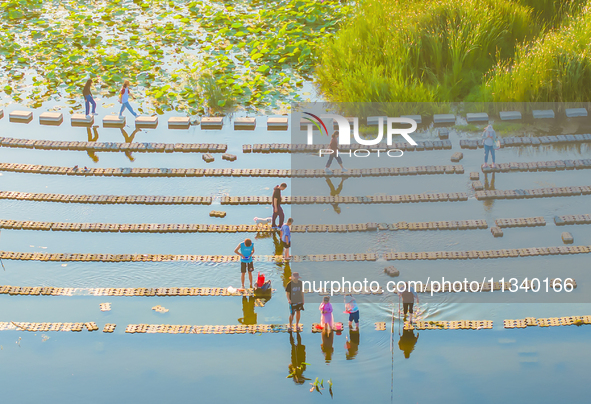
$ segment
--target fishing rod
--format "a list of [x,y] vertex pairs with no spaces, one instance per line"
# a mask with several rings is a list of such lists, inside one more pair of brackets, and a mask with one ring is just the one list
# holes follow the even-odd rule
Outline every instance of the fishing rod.
[[391,403],[393,403],[393,387],[394,373],[393,368],[394,368],[393,364],[394,360],[393,341],[394,336],[393,332],[394,324],[394,316],[395,304],[396,303],[392,302],[392,308],[391,329],[390,347],[391,353]]
[[[0,263],[4,271],[6,271],[5,267],[1,258],[0,259]],[[1,236],[1,232],[0,230],[0,234]]]

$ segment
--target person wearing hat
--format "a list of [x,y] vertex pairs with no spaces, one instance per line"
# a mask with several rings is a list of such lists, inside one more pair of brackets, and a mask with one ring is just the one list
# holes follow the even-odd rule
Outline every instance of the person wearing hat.
[[299,332],[300,311],[304,310],[304,301],[303,284],[300,279],[300,276],[298,272],[293,272],[291,276],[291,281],[287,285],[285,289],[286,290],[286,294],[290,309],[289,326],[289,330],[291,330],[294,316],[295,313],[296,321],[296,331]]

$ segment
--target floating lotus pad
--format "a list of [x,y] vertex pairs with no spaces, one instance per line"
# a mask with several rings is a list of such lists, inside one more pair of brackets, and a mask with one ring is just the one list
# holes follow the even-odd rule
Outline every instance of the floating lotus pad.
[[33,118],[33,112],[29,111],[24,111],[16,110],[18,111],[13,111],[9,113],[9,119],[11,122],[24,123],[30,123]]
[[172,117],[168,119],[168,128],[171,129],[188,129],[190,126],[190,118],[188,117]]
[[158,125],[158,117],[156,116],[140,116],[135,118],[135,124],[136,128],[156,128]]
[[44,113],[40,114],[39,119],[40,124],[45,125],[49,125],[56,126],[60,125],[63,121],[63,114],[58,112],[42,112]]

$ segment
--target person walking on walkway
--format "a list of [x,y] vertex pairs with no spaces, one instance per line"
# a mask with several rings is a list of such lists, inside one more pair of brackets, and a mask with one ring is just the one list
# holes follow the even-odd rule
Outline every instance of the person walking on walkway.
[[339,132],[338,130],[333,133],[330,142],[327,149],[332,150],[326,165],[325,170],[329,174],[333,172],[330,169],[333,159],[336,159],[341,168],[344,173],[348,170],[343,167],[341,156],[338,156],[338,142]]
[[298,333],[299,331],[300,312],[304,309],[304,301],[303,284],[300,279],[300,276],[298,272],[293,272],[291,276],[291,281],[287,285],[285,289],[287,298],[289,305],[290,310],[289,325],[289,330],[292,330],[292,326],[294,317],[294,314],[296,319],[296,324],[295,328]]
[[88,79],[83,89],[83,95],[85,102],[85,110],[86,114],[85,114],[87,119],[90,119],[91,115],[90,114],[90,107],[92,104],[92,115],[98,115],[96,112],[96,103],[93,98],[91,91],[92,81],[92,79]]
[[[273,215],[272,216],[272,228],[276,230],[281,228],[284,223],[284,214],[283,210],[281,206],[281,192],[287,188],[287,183],[283,183],[274,187],[272,198]],[[275,225],[277,216],[279,219],[279,224]]]
[[284,249],[283,256],[286,260],[290,259],[289,250],[291,246],[291,225],[293,222],[293,218],[288,218],[287,223],[282,226],[280,234],[281,243]]
[[407,314],[410,313],[409,322],[412,323],[412,319],[414,311],[414,302],[416,298],[417,305],[419,302],[419,298],[413,287],[410,286],[410,282],[406,282],[406,286],[402,292],[396,292],[401,297],[403,302],[403,306],[404,320],[406,321]]
[[246,288],[245,287],[245,275],[248,270],[248,277],[249,275],[250,288],[253,288],[253,281],[252,272],[254,271],[253,256],[255,251],[254,244],[251,240],[247,238],[243,242],[238,245],[234,251],[238,255],[240,256],[241,268],[241,281],[242,289]]
[[123,113],[126,108],[131,112],[136,118],[138,115],[133,109],[129,103],[129,97],[135,99],[134,95],[131,95],[129,87],[131,83],[126,79],[121,89],[119,97],[119,101],[122,105],[119,115],[120,119],[123,117]]
[[488,154],[490,153],[492,157],[492,163],[491,167],[494,168],[495,166],[495,144],[497,140],[496,133],[493,128],[492,125],[488,125],[485,129],[482,135],[483,142],[484,148],[484,167],[488,167]]

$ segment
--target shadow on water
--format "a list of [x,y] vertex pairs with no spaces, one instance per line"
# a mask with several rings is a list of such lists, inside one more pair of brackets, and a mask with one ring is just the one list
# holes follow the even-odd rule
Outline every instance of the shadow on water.
[[248,297],[244,296],[242,298],[242,305],[243,317],[238,319],[239,324],[248,325],[257,324],[257,315],[255,311],[256,298],[253,296]]
[[296,333],[297,337],[294,340],[294,335],[290,331],[291,361],[288,367],[289,373],[288,378],[292,378],[295,384],[304,384],[306,380],[312,380],[305,377],[304,372],[306,369],[306,356],[305,345],[302,344],[301,336],[300,333]]
[[403,352],[406,359],[409,359],[410,355],[414,350],[419,337],[418,331],[415,337],[414,330],[404,330],[403,331],[398,344],[399,348]]
[[[86,128],[87,130],[87,137],[89,142],[94,142],[98,140],[99,136],[98,130],[96,125],[92,127],[92,133],[90,127]],[[99,160],[98,156],[96,155],[95,151],[91,150],[87,150],[87,153],[94,163],[97,163]]]
[[326,363],[330,363],[332,359],[332,356],[334,352],[334,345],[333,347],[335,331],[332,331],[328,333],[322,332],[321,334],[322,336],[321,349],[324,355]]
[[349,337],[346,342],[345,347],[347,349],[346,356],[346,360],[353,360],[357,356],[359,348],[360,340],[360,330],[353,331],[355,330],[350,330]]
[[[495,190],[495,174],[494,172],[490,174],[490,183],[489,180],[489,173],[484,173],[484,183],[483,185],[485,190]],[[485,211],[490,211],[492,208],[494,204],[494,199],[486,199],[482,201]]]
[[[88,142],[97,142],[99,139],[98,126],[94,125],[92,128],[88,127],[86,128],[87,132],[87,136]],[[137,133],[141,131],[141,129],[135,128],[131,135],[127,133],[127,132],[124,128],[120,128],[122,135],[124,139],[124,143],[128,143],[129,144],[133,142]],[[94,163],[98,163],[99,159],[95,151],[91,150],[87,150],[87,153]],[[131,163],[135,161],[135,157],[133,156],[131,151],[124,151],[124,153]]]
[[[334,185],[329,177],[326,177],[326,182],[330,189],[330,196],[339,196],[343,188],[344,182],[346,178],[345,177],[341,177],[340,183],[338,187],[336,188],[335,189]],[[339,203],[332,203],[331,205],[336,213],[339,214],[341,213],[341,209],[338,204]]]
[[[132,143],[137,133],[141,131],[141,130],[137,128],[133,131],[131,135],[127,135],[129,134],[122,128],[121,127],[121,132],[125,140],[125,143]],[[133,157],[131,151],[126,151],[124,152],[126,156],[130,161],[130,162],[134,162],[135,161],[135,157]]]

